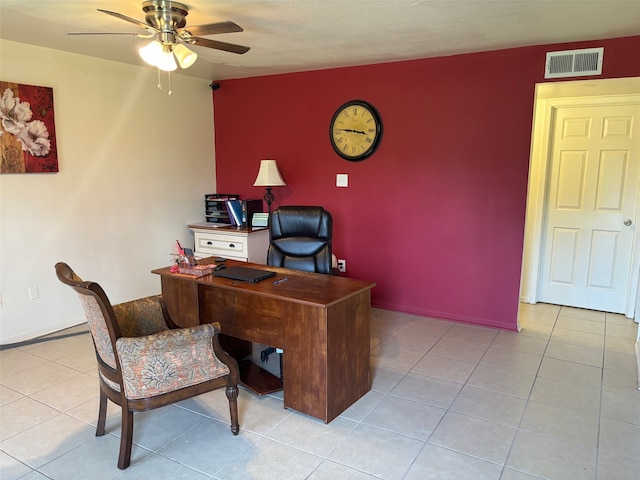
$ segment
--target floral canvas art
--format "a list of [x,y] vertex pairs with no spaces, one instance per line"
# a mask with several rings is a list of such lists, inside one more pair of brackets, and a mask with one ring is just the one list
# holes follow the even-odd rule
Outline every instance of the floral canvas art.
[[1,158],[0,173],[33,173],[58,172],[58,162],[55,133],[53,98],[53,88],[25,85],[0,81],[0,152]]

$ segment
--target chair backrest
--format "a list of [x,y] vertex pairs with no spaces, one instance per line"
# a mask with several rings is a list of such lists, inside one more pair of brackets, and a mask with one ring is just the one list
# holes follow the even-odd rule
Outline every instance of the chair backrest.
[[332,217],[330,213],[319,206],[281,206],[272,213],[269,221],[270,235],[270,244],[267,259],[269,265],[319,273],[330,274],[332,265]]
[[66,263],[60,262],[55,265],[57,278],[63,283],[71,287],[78,293],[93,340],[98,359],[115,371],[119,370],[115,348],[115,341],[122,336],[112,307],[103,289],[97,283],[83,281]]

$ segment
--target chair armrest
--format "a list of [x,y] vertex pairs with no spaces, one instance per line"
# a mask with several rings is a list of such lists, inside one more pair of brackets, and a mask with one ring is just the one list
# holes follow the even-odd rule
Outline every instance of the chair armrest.
[[130,399],[148,398],[229,375],[230,369],[215,355],[213,347],[214,338],[219,332],[219,326],[215,324],[204,324],[199,326],[165,331],[148,336],[131,338],[121,337],[116,342],[116,349],[120,362],[126,397]]
[[161,303],[162,299],[160,294],[114,305],[113,309],[123,337],[137,337],[155,334],[169,329]]

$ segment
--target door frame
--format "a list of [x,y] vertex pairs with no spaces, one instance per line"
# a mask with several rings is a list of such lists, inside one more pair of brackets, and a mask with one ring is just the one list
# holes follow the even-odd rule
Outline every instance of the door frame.
[[[545,202],[548,183],[549,165],[550,134],[556,108],[567,106],[597,106],[640,103],[640,77],[600,80],[584,80],[536,84],[528,183],[520,293],[520,301],[524,303],[538,303],[538,286],[541,267],[541,251],[543,244],[543,232],[546,207]],[[629,318],[640,312],[640,234],[635,234],[633,244],[631,272],[627,292],[625,315]],[[633,225],[638,233],[638,217],[640,217],[640,197]]]

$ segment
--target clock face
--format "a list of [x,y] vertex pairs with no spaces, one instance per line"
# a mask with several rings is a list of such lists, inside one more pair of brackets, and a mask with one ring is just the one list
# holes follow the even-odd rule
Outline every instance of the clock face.
[[382,124],[379,114],[373,106],[364,101],[357,100],[346,103],[338,108],[331,121],[329,134],[331,143],[336,153],[347,160],[354,161],[363,160],[373,154],[379,145],[382,135]]

